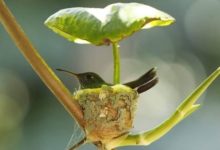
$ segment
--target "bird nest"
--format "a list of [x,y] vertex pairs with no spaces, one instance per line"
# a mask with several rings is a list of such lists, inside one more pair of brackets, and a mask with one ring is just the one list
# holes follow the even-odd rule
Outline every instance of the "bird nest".
[[134,90],[128,87],[123,85],[119,85],[111,86],[104,85],[100,88],[92,89],[85,89],[77,91],[74,95],[74,97],[79,103],[83,111],[84,118],[85,122],[85,131],[88,139],[92,141],[100,141],[104,143],[122,135],[129,132],[133,125],[134,113],[136,109],[137,103],[138,93]]

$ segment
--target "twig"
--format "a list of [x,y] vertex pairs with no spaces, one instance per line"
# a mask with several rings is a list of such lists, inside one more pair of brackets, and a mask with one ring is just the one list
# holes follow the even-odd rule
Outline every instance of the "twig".
[[69,150],[75,150],[85,143],[87,142],[87,138],[86,137],[84,138],[79,142],[75,145],[70,148]]
[[25,34],[22,29],[16,21],[15,18],[7,7],[3,0],[0,0],[0,21],[11,37],[14,42],[31,65],[35,71],[39,76],[41,79],[51,91],[58,99],[60,102],[66,109],[78,122],[82,127],[84,123],[82,112],[80,107],[78,103],[73,99],[71,94],[55,74],[52,70],[46,63],[37,51],[33,46]]

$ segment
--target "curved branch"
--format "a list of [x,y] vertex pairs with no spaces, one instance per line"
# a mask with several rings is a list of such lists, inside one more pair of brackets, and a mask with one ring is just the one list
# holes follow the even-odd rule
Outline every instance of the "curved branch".
[[196,90],[191,93],[179,106],[171,117],[157,127],[149,131],[142,133],[134,135],[129,135],[121,139],[116,139],[110,143],[109,142],[108,147],[109,149],[122,146],[148,145],[156,141],[166,134],[167,133],[176,125],[195,111],[200,107],[200,104],[195,104],[198,99],[220,74],[220,67],[217,69],[207,78],[196,88]]
[[82,112],[80,107],[78,103],[73,99],[71,94],[47,64],[37,51],[33,46],[25,34],[22,29],[16,21],[15,18],[7,7],[3,0],[0,0],[0,21],[11,37],[16,45],[17,46],[38,75],[45,84],[58,99],[60,102],[66,109],[78,122],[82,127],[84,123]]

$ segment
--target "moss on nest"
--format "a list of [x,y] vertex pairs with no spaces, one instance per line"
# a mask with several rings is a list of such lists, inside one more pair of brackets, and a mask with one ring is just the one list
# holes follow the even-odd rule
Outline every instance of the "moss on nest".
[[74,95],[74,97],[79,103],[82,108],[84,114],[85,124],[85,129],[88,139],[92,141],[100,141],[104,143],[110,140],[126,133],[132,128],[133,121],[134,117],[134,113],[136,109],[138,94],[135,90],[123,85],[119,85],[111,86],[104,85],[100,88],[92,89],[85,89],[77,91]]

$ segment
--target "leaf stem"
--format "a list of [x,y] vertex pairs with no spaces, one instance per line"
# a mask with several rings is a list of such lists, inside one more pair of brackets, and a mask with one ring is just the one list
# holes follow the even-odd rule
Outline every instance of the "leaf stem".
[[119,84],[120,82],[120,57],[119,46],[117,42],[116,43],[112,43],[113,49],[114,66],[114,75],[113,80],[114,84]]
[[73,99],[71,94],[68,90],[63,84],[44,60],[33,46],[18,23],[17,23],[15,18],[6,5],[3,0],[0,0],[0,21],[11,37],[14,42],[20,50],[21,52],[30,64],[41,79],[56,97],[57,97],[60,102],[66,109],[78,122],[82,127],[84,123],[82,112],[80,107],[78,103]]

